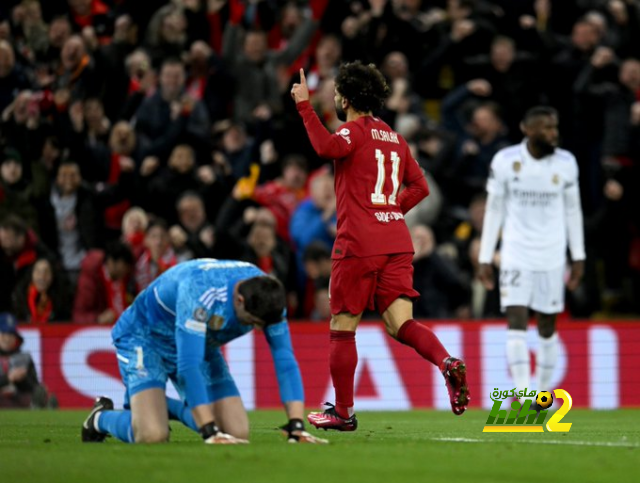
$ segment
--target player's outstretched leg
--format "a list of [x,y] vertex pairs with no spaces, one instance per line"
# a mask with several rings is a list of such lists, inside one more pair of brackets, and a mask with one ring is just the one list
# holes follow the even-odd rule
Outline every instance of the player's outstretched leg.
[[422,357],[438,367],[444,377],[453,413],[460,416],[466,409],[470,398],[468,386],[466,380],[466,364],[460,359],[451,357],[435,334],[430,328],[412,319],[402,324],[396,336],[397,340],[415,349]]
[[411,300],[401,297],[394,300],[382,314],[388,334],[395,338],[400,342],[413,348],[419,355],[439,368],[444,377],[449,394],[452,411],[457,415],[461,415],[465,410],[470,398],[468,386],[466,380],[466,366],[462,360],[451,357],[434,332],[428,327],[413,319],[413,309]]

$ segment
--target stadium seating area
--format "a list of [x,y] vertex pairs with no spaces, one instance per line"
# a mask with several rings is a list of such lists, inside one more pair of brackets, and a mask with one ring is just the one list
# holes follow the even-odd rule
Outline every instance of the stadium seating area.
[[575,319],[640,315],[640,67],[640,2],[636,0],[28,0],[2,0],[0,8],[0,312],[13,311],[26,324],[65,322],[109,324],[162,271],[194,256],[248,260],[281,279],[287,288],[291,318],[326,320],[330,249],[336,229],[332,166],[315,156],[289,93],[301,67],[307,72],[314,107],[330,131],[341,125],[335,114],[333,78],[341,62],[359,59],[379,66],[393,90],[380,117],[406,138],[428,179],[431,195],[407,216],[415,247],[415,286],[423,295],[416,305],[417,318],[472,320],[499,316],[498,293],[486,291],[475,277],[485,201],[484,187],[493,155],[504,146],[520,142],[519,120],[528,108],[545,103],[559,110],[562,145],[578,157],[588,258],[584,283],[568,298],[567,312]]

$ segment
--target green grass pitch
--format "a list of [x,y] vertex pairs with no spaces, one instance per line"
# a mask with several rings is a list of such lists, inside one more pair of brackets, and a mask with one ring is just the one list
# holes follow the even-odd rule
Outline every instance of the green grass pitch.
[[640,468],[640,410],[601,411],[573,410],[561,421],[574,423],[569,433],[481,433],[489,411],[473,410],[460,417],[436,411],[386,412],[363,412],[359,414],[360,429],[356,433],[314,432],[330,439],[331,445],[287,445],[275,428],[285,422],[282,411],[259,411],[250,413],[252,427],[251,444],[247,446],[204,446],[196,434],[172,422],[172,442],[164,445],[146,446],[126,445],[110,438],[103,444],[82,444],[79,439],[80,425],[87,411],[0,411],[0,481],[10,483],[138,482],[143,483],[252,482],[292,483],[455,482],[473,483],[482,482],[618,482],[637,481]]

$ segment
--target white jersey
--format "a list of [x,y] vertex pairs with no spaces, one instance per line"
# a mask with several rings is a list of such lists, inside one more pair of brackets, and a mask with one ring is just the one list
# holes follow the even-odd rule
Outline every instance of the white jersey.
[[[578,167],[575,157],[566,150],[556,149],[554,153],[542,159],[535,159],[529,153],[525,139],[522,143],[500,150],[493,159],[487,187],[490,199],[499,200],[503,205],[496,210],[504,214],[502,233],[501,266],[506,268],[539,271],[553,270],[565,264],[568,236],[568,232],[578,227],[579,234],[569,233],[572,257],[575,261],[584,259],[582,224],[578,182]],[[491,263],[496,241],[488,234],[482,239],[480,263]]]

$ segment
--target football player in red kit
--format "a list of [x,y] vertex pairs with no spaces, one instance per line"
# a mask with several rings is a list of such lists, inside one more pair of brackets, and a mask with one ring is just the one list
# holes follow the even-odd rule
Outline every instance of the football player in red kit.
[[355,331],[365,309],[376,309],[382,316],[387,331],[393,338],[415,349],[421,356],[439,367],[445,378],[453,411],[457,416],[464,412],[469,400],[465,365],[462,360],[451,357],[432,330],[414,320],[412,302],[419,294],[413,288],[412,243],[403,215],[429,194],[427,183],[405,140],[385,123],[371,114],[381,107],[390,92],[385,80],[375,66],[352,61],[341,66],[335,82],[335,101],[338,117],[345,122],[336,133],[330,134],[322,124],[311,106],[304,71],[300,70],[300,82],[293,85],[291,92],[314,149],[320,157],[334,160],[337,207],[337,234],[332,253],[332,268],[330,288],[331,317],[330,348],[330,370],[336,396],[335,406],[330,404],[324,412],[308,414],[309,422],[319,428],[352,431],[358,427],[354,411],[354,376],[357,363]]

